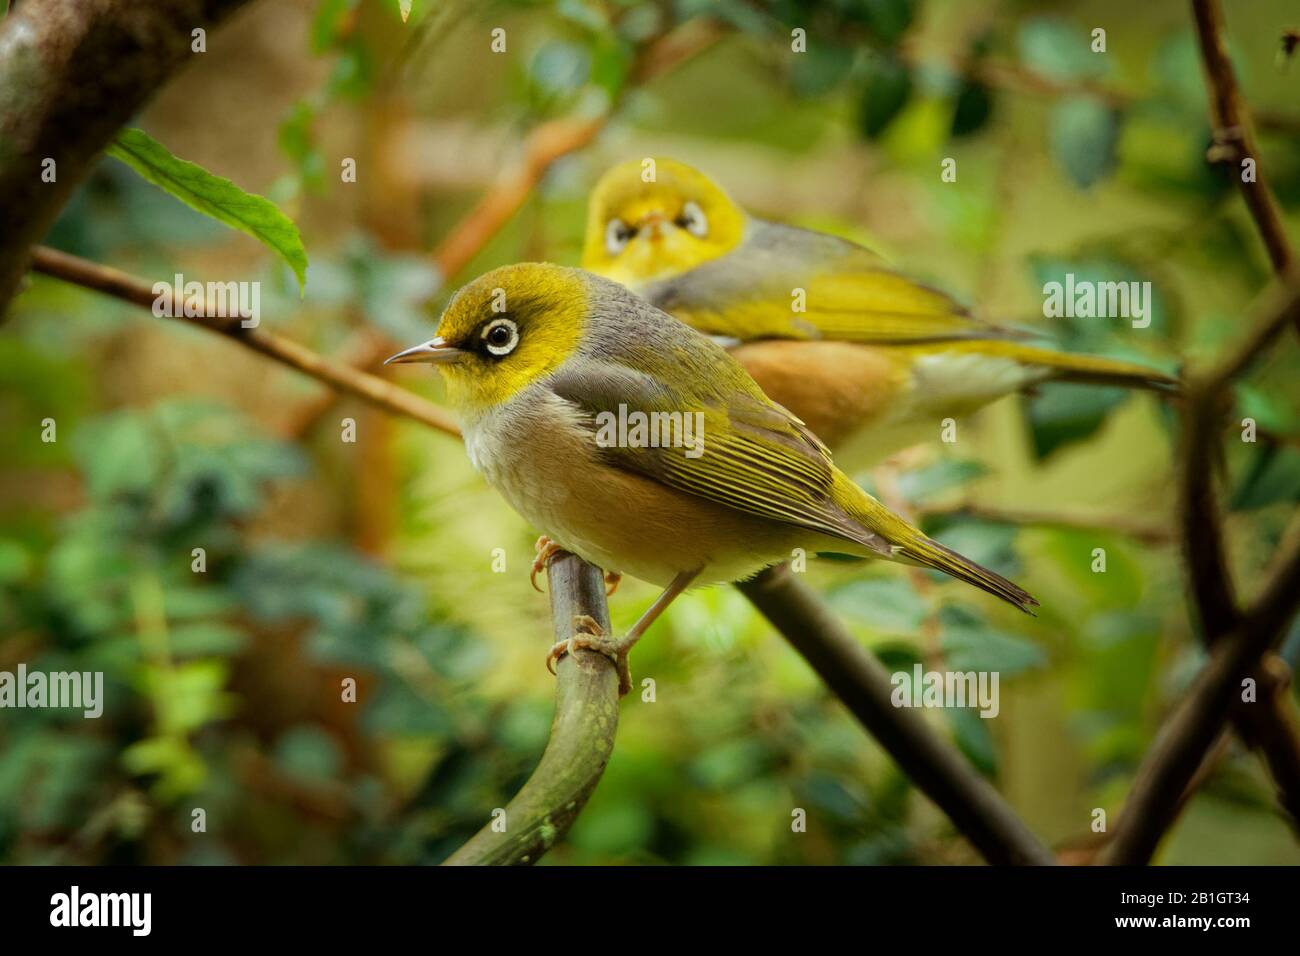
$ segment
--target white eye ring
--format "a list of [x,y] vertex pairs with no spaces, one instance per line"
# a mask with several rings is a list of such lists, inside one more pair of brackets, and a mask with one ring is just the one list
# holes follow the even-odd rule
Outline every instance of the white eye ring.
[[703,211],[695,201],[687,201],[683,206],[682,211],[678,219],[678,224],[688,232],[700,238],[706,237],[708,232],[708,224],[707,219]]
[[[515,349],[519,341],[519,335],[517,326],[511,319],[502,317],[494,320],[484,327],[480,337],[489,353],[496,356],[505,356]],[[509,334],[508,339],[500,343],[493,342],[489,338],[497,329],[507,329]]]
[[635,232],[621,220],[616,218],[610,220],[607,225],[605,237],[605,245],[609,254],[615,256],[621,253]]

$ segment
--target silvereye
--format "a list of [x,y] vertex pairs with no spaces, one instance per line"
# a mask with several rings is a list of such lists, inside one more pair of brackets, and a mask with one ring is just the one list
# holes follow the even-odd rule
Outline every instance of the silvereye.
[[497,268],[463,287],[445,308],[435,338],[390,357],[389,363],[434,362],[444,375],[447,400],[462,420],[465,447],[474,466],[521,515],[561,547],[604,569],[617,569],[666,589],[621,640],[583,633],[554,646],[549,663],[576,645],[598,650],[616,661],[623,693],[631,687],[626,652],[670,602],[690,585],[741,580],[802,550],[885,559],[940,570],[1027,610],[1038,603],[1020,587],[931,539],[882,505],[836,468],[827,449],[801,421],[767,397],[736,360],[708,337],[663,313],[615,282],[573,268],[531,263]]
[[859,469],[938,432],[943,419],[970,413],[1004,395],[1051,379],[1146,388],[1173,387],[1177,380],[1144,366],[1105,358],[1065,353],[1012,341],[1020,335],[977,320],[949,297],[889,268],[876,253],[834,236],[752,218],[701,172],[669,159],[631,161],[612,168],[600,180],[590,197],[582,266],[620,282],[677,318],[731,346],[733,354],[768,395],[800,417],[847,465]]

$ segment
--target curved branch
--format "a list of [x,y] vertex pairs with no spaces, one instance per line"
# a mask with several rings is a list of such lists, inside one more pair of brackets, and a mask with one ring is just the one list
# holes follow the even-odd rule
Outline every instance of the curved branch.
[[[447,860],[443,865],[528,865],[534,863],[566,833],[601,778],[613,748],[618,721],[618,678],[612,662],[601,654],[584,649],[564,655],[557,667],[556,708],[548,744],[534,773],[504,809],[504,831],[496,830],[497,820],[487,824]],[[573,554],[557,554],[549,564],[548,577],[554,638],[557,642],[573,635],[572,618],[583,614],[594,618],[608,634],[610,628],[603,572]]]
[[[0,315],[4,312],[27,266],[28,248],[43,237],[70,195],[114,136],[190,55],[193,29],[210,28],[248,0],[156,0],[150,4],[123,0],[27,0],[0,21],[0,223]],[[54,182],[46,179],[47,160],[53,160]]]
[[1050,851],[1040,843],[998,793],[957,751],[935,734],[915,712],[895,707],[890,699],[894,688],[887,670],[855,640],[809,588],[797,581],[787,567],[781,565],[737,586],[795,648],[920,789],[931,798],[991,864],[1052,864],[1056,862]]

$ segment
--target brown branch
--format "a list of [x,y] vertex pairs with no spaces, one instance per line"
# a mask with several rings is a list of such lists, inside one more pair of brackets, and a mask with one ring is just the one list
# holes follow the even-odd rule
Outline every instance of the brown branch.
[[603,115],[595,118],[581,119],[564,118],[545,122],[533,130],[525,141],[522,158],[517,167],[507,171],[434,250],[433,259],[444,282],[456,275],[516,213],[548,170],[558,159],[588,145],[606,125],[607,117]]
[[1148,862],[1171,821],[1180,796],[1214,743],[1244,680],[1251,677],[1262,687],[1261,660],[1281,638],[1300,601],[1300,544],[1294,547],[1252,609],[1243,618],[1239,627],[1212,646],[1210,659],[1163,728],[1142,765],[1105,859],[1109,864],[1132,865]]
[[[618,677],[611,661],[599,653],[583,649],[564,655],[557,666],[556,707],[547,747],[534,773],[504,809],[504,820],[493,819],[446,861],[444,865],[532,865],[566,833],[601,778],[613,748],[619,715]],[[573,635],[573,618],[582,614],[594,618],[608,634],[610,629],[603,571],[568,553],[555,556],[547,569],[554,640],[564,640]]]
[[797,580],[788,568],[781,565],[737,586],[808,662],[828,686],[890,754],[921,791],[931,798],[991,864],[1053,864],[1056,859],[1034,836],[991,785],[913,711],[895,707],[892,702],[893,685],[886,669],[854,639],[811,590]]
[[[158,0],[145,4],[124,0],[27,0],[0,21],[0,223],[0,314],[4,313],[28,264],[28,249],[45,235],[69,196],[119,130],[191,55],[192,29],[210,29],[247,0]],[[46,182],[50,170],[56,179]]]
[[[1270,651],[1282,638],[1284,627],[1300,602],[1300,540],[1292,541],[1263,591],[1248,611],[1239,611],[1228,565],[1220,511],[1213,487],[1213,461],[1229,387],[1235,377],[1245,371],[1300,312],[1300,281],[1291,277],[1262,296],[1265,311],[1248,336],[1207,376],[1191,378],[1185,406],[1180,487],[1180,510],[1184,558],[1198,618],[1211,656],[1192,688],[1169,719],[1141,765],[1105,860],[1114,864],[1146,863],[1177,816],[1183,794],[1220,733],[1222,722],[1230,716],[1245,740],[1263,752],[1283,804],[1296,824],[1300,818],[1300,732],[1286,694],[1289,678]],[[1234,695],[1236,685],[1248,675],[1256,681],[1256,702],[1245,702]]]
[[[1296,543],[1250,611],[1239,611],[1227,559],[1221,517],[1213,486],[1215,449],[1231,384],[1272,344],[1288,323],[1300,330],[1300,296],[1295,257],[1276,201],[1260,163],[1246,108],[1226,48],[1222,10],[1218,0],[1190,0],[1209,94],[1215,144],[1209,159],[1232,162],[1245,201],[1281,281],[1266,297],[1265,318],[1254,325],[1251,334],[1209,374],[1189,388],[1185,411],[1180,503],[1184,557],[1200,623],[1212,656],[1192,690],[1166,724],[1139,770],[1107,859],[1115,863],[1146,863],[1176,816],[1178,800],[1218,734],[1221,721],[1229,715],[1245,741],[1263,752],[1282,805],[1300,826],[1300,729],[1287,695],[1290,676],[1282,661],[1270,652],[1300,600],[1300,544]],[[1256,703],[1235,699],[1233,684],[1249,673],[1256,681]],[[1239,168],[1244,158],[1256,159],[1255,182],[1245,182]]]
[[[1202,61],[1210,94],[1210,113],[1214,129],[1214,143],[1209,158],[1213,161],[1230,162],[1232,175],[1237,179],[1245,202],[1256,224],[1276,273],[1285,273],[1295,265],[1295,255],[1285,229],[1279,207],[1268,182],[1253,134],[1248,110],[1240,94],[1232,64],[1227,52],[1222,11],[1218,0],[1191,0]],[[1242,177],[1241,162],[1247,158],[1255,159],[1255,182],[1246,182]]]
[[[181,315],[175,319],[215,332],[314,378],[335,389],[358,397],[378,407],[415,420],[452,436],[459,436],[459,429],[450,415],[438,406],[376,376],[330,360],[308,348],[276,334],[256,328],[243,329],[239,317],[200,316],[190,317]],[[31,266],[34,271],[108,295],[150,310],[158,297],[150,284],[129,274],[46,247],[37,247],[33,250]],[[212,311],[204,305],[203,312]]]

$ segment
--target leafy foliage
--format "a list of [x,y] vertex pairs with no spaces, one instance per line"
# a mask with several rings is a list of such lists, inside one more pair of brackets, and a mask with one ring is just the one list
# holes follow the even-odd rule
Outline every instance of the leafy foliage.
[[195,164],[175,157],[158,142],[138,128],[121,131],[108,153],[127,164],[145,179],[199,211],[255,238],[274,251],[289,265],[302,289],[306,284],[307,258],[298,229],[274,204],[262,197],[245,192],[228,180],[214,175]]

